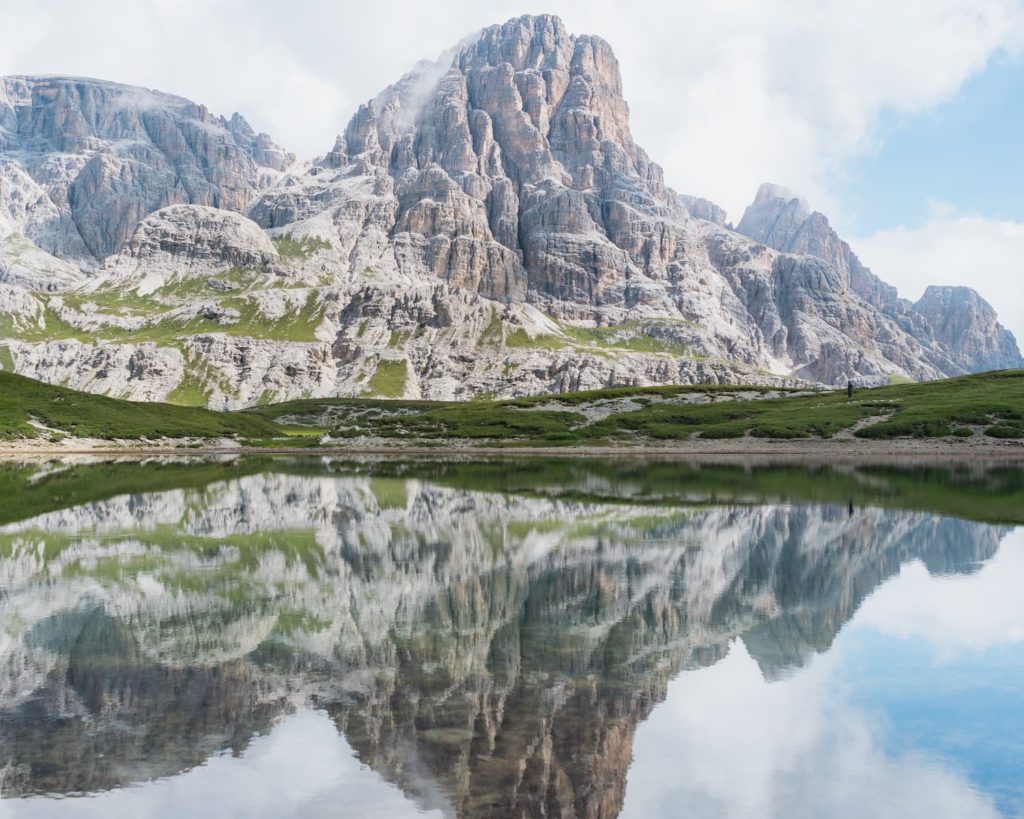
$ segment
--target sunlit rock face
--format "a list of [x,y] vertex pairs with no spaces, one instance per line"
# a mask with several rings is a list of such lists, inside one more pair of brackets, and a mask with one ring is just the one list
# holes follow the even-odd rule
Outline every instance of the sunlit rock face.
[[[459,816],[614,816],[621,808],[635,727],[664,695],[668,680],[681,669],[714,664],[739,637],[769,678],[826,649],[866,595],[908,560],[921,559],[932,572],[969,571],[996,552],[1001,529],[928,514],[842,506],[675,506],[551,499],[455,488],[456,481],[316,474],[263,473],[188,489],[129,495],[60,510],[0,527],[0,619],[3,623],[0,760],[5,794],[118,787],[188,769],[221,748],[239,749],[282,714],[305,706],[325,709],[361,759],[424,806]],[[566,489],[597,491],[600,482],[589,479]]]
[[212,115],[205,107],[172,95],[103,81],[76,78],[23,76],[0,79],[0,163],[24,170],[20,189],[46,192],[46,202],[39,198],[22,209],[26,235],[41,248],[57,256],[88,262],[111,255],[126,243],[143,217],[158,208],[177,203],[201,204],[240,212],[272,174],[282,170],[293,160],[264,134],[257,135],[239,114],[229,119]]
[[[848,301],[864,302],[876,311],[864,321],[864,329],[878,337],[889,359],[900,361],[926,361],[944,373],[977,372],[1021,366],[1021,355],[1013,335],[997,321],[995,310],[975,291],[967,287],[930,287],[916,303],[899,297],[895,288],[883,282],[863,265],[847,243],[838,236],[822,213],[809,211],[805,203],[790,192],[776,185],[761,185],[754,202],[746,209],[736,231],[784,253],[815,257],[831,264],[839,276],[831,287],[837,292],[849,292]],[[894,324],[901,332],[893,332]]]

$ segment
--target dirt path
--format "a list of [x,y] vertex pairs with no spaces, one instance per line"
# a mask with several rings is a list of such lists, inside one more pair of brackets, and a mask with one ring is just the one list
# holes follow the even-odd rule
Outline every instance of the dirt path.
[[362,444],[304,449],[294,448],[275,449],[232,446],[205,446],[186,448],[170,445],[138,444],[111,446],[109,442],[89,441],[86,446],[69,441],[65,446],[12,444],[0,445],[0,457],[89,455],[96,456],[172,456],[257,454],[267,456],[310,455],[324,457],[388,456],[395,457],[518,457],[533,456],[556,457],[592,457],[692,459],[726,459],[740,461],[750,458],[812,462],[903,459],[948,460],[952,459],[1024,461],[1024,442],[980,438],[869,440],[851,438],[847,439],[809,439],[778,441],[752,438],[713,440],[695,439],[672,444],[619,447],[511,447],[475,446],[466,442],[450,442],[439,446]]

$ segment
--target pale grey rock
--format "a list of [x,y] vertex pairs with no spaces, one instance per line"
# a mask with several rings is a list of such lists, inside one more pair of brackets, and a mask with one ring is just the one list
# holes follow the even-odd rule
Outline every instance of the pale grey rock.
[[86,277],[78,267],[45,251],[30,240],[27,235],[46,230],[49,224],[60,221],[59,211],[42,187],[38,184],[17,164],[0,162],[0,281],[19,285],[32,290],[63,290],[82,282]]
[[139,401],[163,401],[184,378],[185,362],[182,351],[173,347],[160,347],[153,343],[129,344],[91,344],[72,339],[31,344],[15,341],[8,342],[9,349],[15,361],[18,372],[39,380],[64,385],[75,389]]
[[87,278],[79,268],[44,251],[20,233],[10,233],[6,235],[0,235],[0,282],[18,286],[31,291],[64,291],[82,284]]
[[173,281],[199,276],[206,277],[230,270],[250,271],[250,275],[271,271],[279,255],[269,236],[252,221],[239,214],[204,206],[176,205],[154,212],[141,221],[131,239],[120,253],[110,259],[86,287],[86,291],[102,288],[135,289],[142,295],[148,295]]
[[207,405],[216,409],[236,409],[264,402],[271,398],[276,401],[333,395],[337,389],[338,366],[327,343],[307,343],[264,340],[220,334],[189,336],[185,346],[185,355],[192,362],[200,361],[211,376],[208,381]]
[[680,194],[678,199],[682,205],[693,218],[705,220],[722,227],[732,227],[727,221],[727,214],[724,209],[707,199],[690,195]]
[[157,211],[141,222],[125,249],[125,255],[141,264],[154,264],[166,256],[172,263],[193,265],[200,261],[218,268],[228,267],[262,267],[271,262],[278,254],[268,235],[253,222],[241,215],[209,207],[178,205]]
[[43,303],[36,295],[15,283],[0,280],[0,317],[7,320],[9,327],[8,331],[27,330],[38,327],[43,310]]
[[974,289],[967,287],[929,286],[913,308],[928,320],[938,341],[946,346],[957,363],[970,372],[1024,367],[1024,361],[1013,334],[998,322],[995,310]]
[[[967,288],[933,288],[916,304],[899,297],[896,289],[882,281],[861,263],[848,244],[837,235],[823,214],[808,211],[807,205],[780,186],[766,184],[761,186],[753,203],[745,212],[737,231],[780,251],[814,257],[829,262],[842,276],[831,289],[852,294],[879,314],[866,329],[881,342],[879,346],[885,356],[916,377],[940,377],[927,374],[928,367],[942,375],[953,375],[1001,367],[1019,366],[1020,354],[1012,334],[998,323],[994,309],[975,292]],[[855,365],[857,374],[865,374],[859,366]]]
[[115,253],[129,239],[139,221],[152,211],[176,203],[202,204],[235,211],[243,210],[259,189],[293,161],[264,134],[256,134],[238,114],[228,120],[213,115],[203,106],[163,93],[96,80],[61,77],[20,76],[0,78],[0,165],[14,165],[31,177],[46,193],[55,209],[28,229],[27,236],[51,254],[89,264]]

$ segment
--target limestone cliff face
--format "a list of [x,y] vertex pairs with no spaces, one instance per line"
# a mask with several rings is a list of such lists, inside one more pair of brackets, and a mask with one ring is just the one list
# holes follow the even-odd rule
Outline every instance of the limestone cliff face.
[[1013,334],[998,322],[996,312],[973,288],[930,286],[914,305],[914,309],[928,320],[937,340],[945,345],[956,362],[969,371],[978,371],[1022,367],[1024,362]]
[[252,222],[241,215],[209,207],[172,206],[158,211],[142,221],[127,244],[124,253],[110,267],[115,268],[134,261],[140,274],[157,272],[161,267],[181,269],[200,266],[214,272],[232,268],[264,268],[279,255],[269,237]]
[[205,107],[171,95],[89,79],[25,76],[0,79],[0,164],[17,168],[24,173],[17,185],[39,203],[29,207],[26,235],[48,253],[90,264],[115,252],[128,241],[141,219],[154,210],[179,202],[241,211],[273,174],[284,169],[294,159],[273,143],[266,134],[256,134],[238,113],[229,120],[212,115]]
[[974,290],[964,287],[930,287],[916,304],[899,297],[895,288],[885,283],[863,265],[847,243],[838,236],[822,213],[809,211],[804,203],[790,192],[776,185],[766,184],[761,186],[753,203],[747,208],[737,228],[738,232],[780,251],[814,257],[829,262],[839,274],[833,289],[838,293],[848,293],[847,301],[855,299],[864,302],[909,337],[904,350],[891,350],[886,356],[896,361],[909,355],[929,362],[945,373],[974,372],[1020,366],[1021,355],[1013,335],[999,323],[994,309]]

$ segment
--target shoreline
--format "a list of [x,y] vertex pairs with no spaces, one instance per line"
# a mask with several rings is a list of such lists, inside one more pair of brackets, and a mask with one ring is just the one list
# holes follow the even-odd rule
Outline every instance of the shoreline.
[[472,446],[461,442],[435,446],[417,444],[406,446],[370,445],[280,448],[210,445],[192,447],[130,444],[114,445],[99,443],[94,445],[19,447],[0,446],[0,459],[71,456],[102,456],[119,457],[259,455],[279,457],[296,456],[345,457],[478,457],[654,458],[675,460],[691,458],[734,459],[739,458],[813,460],[885,460],[894,458],[922,460],[948,460],[960,458],[970,461],[991,460],[1024,462],[1024,441],[948,442],[928,439],[858,440],[776,440],[743,438],[739,439],[694,440],[675,445],[600,447]]

